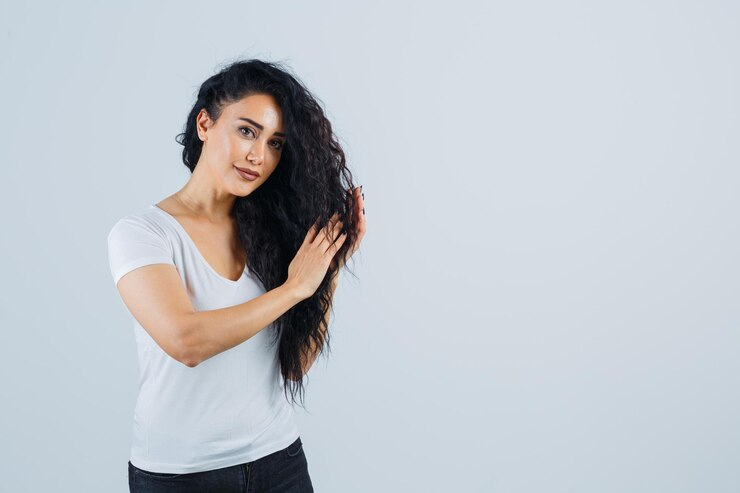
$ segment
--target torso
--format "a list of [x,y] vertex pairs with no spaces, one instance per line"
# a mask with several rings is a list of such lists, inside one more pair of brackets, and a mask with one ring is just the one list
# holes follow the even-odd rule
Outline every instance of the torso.
[[246,266],[247,257],[238,237],[235,221],[231,218],[227,221],[218,224],[195,217],[171,196],[156,204],[160,208],[174,217],[188,234],[204,258],[218,274],[233,281],[240,279]]

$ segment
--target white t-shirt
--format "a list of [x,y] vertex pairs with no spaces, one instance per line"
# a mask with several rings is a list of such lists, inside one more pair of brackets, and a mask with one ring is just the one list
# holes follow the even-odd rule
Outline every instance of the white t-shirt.
[[[163,351],[140,324],[132,316],[140,371],[139,392],[134,413],[133,434],[130,461],[135,466],[148,471],[170,473],[187,473],[211,470],[253,461],[287,447],[299,437],[293,406],[285,398],[278,360],[278,343],[272,344],[274,323],[240,344],[216,355],[191,368],[176,360]],[[108,250],[111,273],[116,284],[123,275],[139,267],[161,263],[175,265],[195,310],[212,310],[242,303],[267,292],[261,282],[246,269],[239,281],[233,281],[218,274],[207,262],[177,219],[156,205],[151,205],[145,212],[125,216],[114,225],[108,235]]]

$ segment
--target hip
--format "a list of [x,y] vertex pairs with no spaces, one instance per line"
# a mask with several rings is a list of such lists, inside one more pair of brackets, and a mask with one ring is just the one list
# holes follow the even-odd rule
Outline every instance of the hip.
[[285,448],[253,461],[218,469],[189,473],[160,473],[141,469],[128,462],[128,473],[129,489],[131,493],[170,492],[180,492],[185,493],[196,492],[253,493],[267,491],[278,493],[284,491],[313,493],[313,488],[301,436]]

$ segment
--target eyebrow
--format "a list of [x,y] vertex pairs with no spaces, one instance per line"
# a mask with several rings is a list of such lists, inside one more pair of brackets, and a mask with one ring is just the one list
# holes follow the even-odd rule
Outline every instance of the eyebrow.
[[[243,120],[248,122],[252,124],[261,130],[264,130],[264,126],[249,118],[244,117],[240,117],[239,120]],[[275,136],[285,137],[285,134],[281,132],[275,132]]]

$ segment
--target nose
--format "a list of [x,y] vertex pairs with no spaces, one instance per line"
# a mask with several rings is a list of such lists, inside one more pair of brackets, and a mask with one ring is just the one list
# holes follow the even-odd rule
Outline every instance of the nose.
[[265,143],[258,140],[253,143],[253,144],[247,157],[248,159],[256,164],[260,164],[263,162],[265,149],[264,150]]

